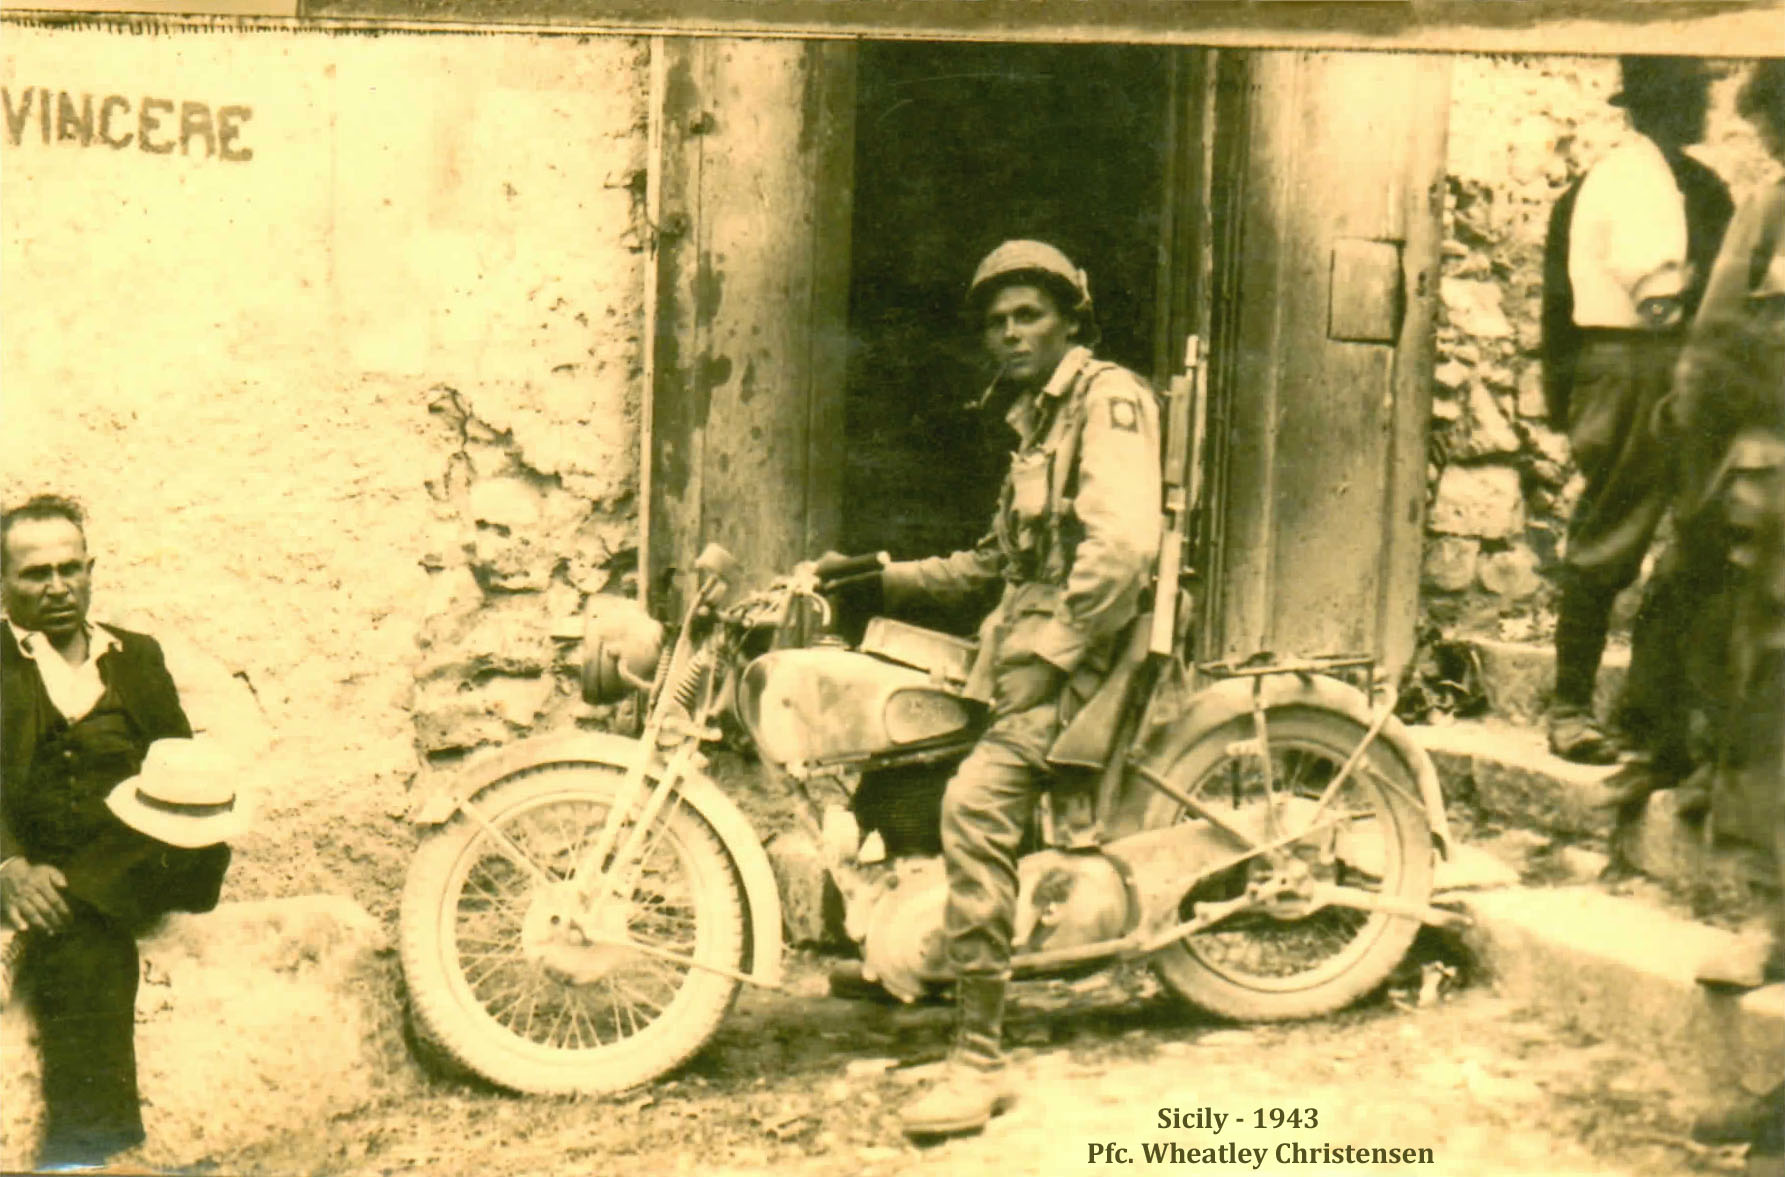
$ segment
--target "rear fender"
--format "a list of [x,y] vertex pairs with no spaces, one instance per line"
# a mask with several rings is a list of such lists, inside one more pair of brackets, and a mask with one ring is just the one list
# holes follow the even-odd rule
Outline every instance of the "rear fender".
[[[1138,769],[1162,777],[1183,755],[1209,732],[1237,718],[1252,714],[1254,678],[1236,677],[1218,681],[1194,694],[1187,704],[1184,716],[1135,763]],[[1377,719],[1363,691],[1332,677],[1286,673],[1263,676],[1260,688],[1265,710],[1294,706],[1325,709],[1345,715],[1367,730]],[[1438,774],[1427,752],[1415,741],[1402,722],[1390,715],[1375,740],[1386,743],[1413,771],[1438,852],[1445,858],[1450,856],[1451,839]]]
[[[738,871],[750,911],[753,951],[749,972],[757,982],[772,986],[780,984],[782,915],[777,884],[763,845],[741,810],[708,776],[692,770],[683,774],[679,791],[684,800],[701,814],[720,839]],[[529,739],[476,756],[446,782],[423,797],[410,814],[411,821],[422,826],[437,826],[451,819],[465,802],[519,771],[551,764],[599,764],[628,770],[645,750],[638,740],[607,733],[581,732]]]

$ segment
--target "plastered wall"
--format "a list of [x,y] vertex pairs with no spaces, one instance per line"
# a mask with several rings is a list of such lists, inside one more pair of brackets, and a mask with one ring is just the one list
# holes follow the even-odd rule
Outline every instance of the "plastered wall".
[[237,894],[347,888],[377,911],[393,901],[405,839],[400,816],[423,766],[559,716],[571,701],[549,634],[552,617],[576,611],[586,591],[624,591],[636,544],[646,66],[643,43],[625,39],[133,31],[10,26],[0,64],[7,119],[0,155],[0,396],[0,488],[9,500],[43,489],[72,493],[88,505],[99,574],[95,614],[194,639],[254,687],[276,739],[256,778],[266,794],[263,827],[238,847]]

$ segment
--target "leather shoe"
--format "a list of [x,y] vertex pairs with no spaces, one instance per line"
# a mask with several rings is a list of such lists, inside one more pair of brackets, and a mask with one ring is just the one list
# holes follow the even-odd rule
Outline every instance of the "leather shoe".
[[1619,757],[1617,746],[1590,714],[1573,711],[1564,711],[1551,714],[1548,724],[1548,737],[1551,751],[1566,760],[1578,763],[1604,765],[1616,763]]

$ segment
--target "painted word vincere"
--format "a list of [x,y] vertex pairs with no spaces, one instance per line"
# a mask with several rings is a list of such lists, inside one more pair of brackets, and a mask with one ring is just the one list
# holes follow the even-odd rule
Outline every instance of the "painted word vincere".
[[1,87],[7,139],[12,146],[21,146],[28,137],[49,145],[105,146],[120,151],[134,146],[146,153],[164,155],[175,153],[245,163],[253,158],[253,149],[242,143],[243,126],[252,116],[252,109],[244,104],[213,107],[205,102],[146,97],[135,100],[119,95],[76,94],[29,86],[16,94],[10,87]]

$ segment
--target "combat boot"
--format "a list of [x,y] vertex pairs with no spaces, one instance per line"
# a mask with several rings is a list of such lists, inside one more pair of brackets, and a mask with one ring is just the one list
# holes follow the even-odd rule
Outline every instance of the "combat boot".
[[957,983],[957,1029],[955,1041],[939,1082],[903,1110],[901,1118],[904,1134],[914,1137],[943,1136],[981,1131],[992,1117],[1009,1109],[1016,1101],[1015,1091],[1001,1046],[1001,1028],[1007,978],[1002,975],[969,975],[961,977]]

